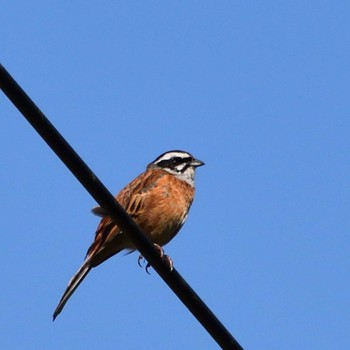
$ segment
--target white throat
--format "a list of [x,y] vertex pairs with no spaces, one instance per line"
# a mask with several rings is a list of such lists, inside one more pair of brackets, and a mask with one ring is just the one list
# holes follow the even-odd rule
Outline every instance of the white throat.
[[194,187],[194,184],[195,170],[193,167],[189,167],[183,172],[178,172],[174,170],[170,169],[163,169],[170,173],[174,175],[179,179],[186,182],[187,183],[192,187]]

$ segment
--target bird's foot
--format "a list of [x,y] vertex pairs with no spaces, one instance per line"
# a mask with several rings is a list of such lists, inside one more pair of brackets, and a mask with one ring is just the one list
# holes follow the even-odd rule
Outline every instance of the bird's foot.
[[[164,249],[163,251],[162,247],[157,244],[154,244],[154,246],[158,252],[163,261],[165,261],[165,262],[169,268],[170,271],[174,270],[173,269],[173,262],[171,258],[167,255],[164,254]],[[138,265],[142,268],[141,261],[145,262],[145,260],[143,256],[141,255],[139,255],[138,260]],[[151,267],[150,263],[147,262],[145,269],[148,274],[150,274],[149,269]]]
[[173,271],[174,266],[173,261],[170,256],[166,255],[165,256],[164,254],[163,259],[167,265],[171,273],[172,269]]

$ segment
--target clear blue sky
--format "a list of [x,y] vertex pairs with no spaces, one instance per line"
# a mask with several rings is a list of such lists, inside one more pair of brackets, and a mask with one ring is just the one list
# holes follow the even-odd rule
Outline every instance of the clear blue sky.
[[[1,8],[1,61],[111,191],[116,193],[158,155],[174,148],[188,151],[207,163],[197,173],[197,194],[188,221],[174,241],[165,247],[178,270],[246,349],[349,349],[350,343],[350,235],[349,194],[350,72],[350,6],[348,1],[302,1],[262,2],[240,1],[121,1],[88,2],[6,1]],[[68,281],[80,265],[99,221],[88,211],[96,204],[1,92],[0,97],[1,193],[0,348],[5,349],[217,349],[216,344],[154,272],[149,277],[137,264],[137,254],[115,257],[93,271],[79,288],[57,320],[52,324],[52,313]]]

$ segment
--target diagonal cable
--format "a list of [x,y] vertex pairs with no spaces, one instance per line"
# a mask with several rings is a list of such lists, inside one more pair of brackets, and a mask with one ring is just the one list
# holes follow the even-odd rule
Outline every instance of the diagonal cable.
[[234,350],[243,349],[240,345],[212,312],[195,292],[175,269],[170,272],[168,266],[162,260],[153,245],[138,226],[115,199],[112,195],[80,157],[23,90],[11,76],[4,67],[0,63],[0,88],[9,99],[74,175],[100,206],[104,208],[109,214],[113,220],[121,229],[127,233],[134,244],[140,252],[184,304],[197,319],[222,349],[229,349]]

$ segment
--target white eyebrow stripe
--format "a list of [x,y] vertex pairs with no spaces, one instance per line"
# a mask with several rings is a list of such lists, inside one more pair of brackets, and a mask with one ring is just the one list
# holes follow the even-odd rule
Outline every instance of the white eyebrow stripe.
[[162,157],[157,160],[157,163],[164,160],[171,160],[169,159],[177,157],[180,158],[185,158],[190,157],[192,156],[188,153],[182,152],[171,152],[164,154]]

